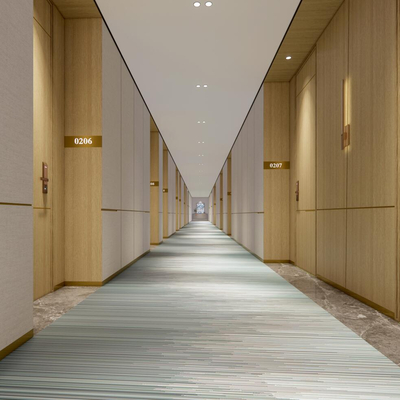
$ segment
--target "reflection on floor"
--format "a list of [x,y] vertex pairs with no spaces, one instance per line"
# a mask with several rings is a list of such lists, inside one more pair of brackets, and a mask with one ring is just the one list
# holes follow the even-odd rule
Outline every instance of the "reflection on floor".
[[0,398],[38,399],[271,399],[363,399],[367,400],[400,399],[400,369],[366,342],[303,294],[209,223],[196,222],[183,229],[111,282],[98,290],[0,363]]

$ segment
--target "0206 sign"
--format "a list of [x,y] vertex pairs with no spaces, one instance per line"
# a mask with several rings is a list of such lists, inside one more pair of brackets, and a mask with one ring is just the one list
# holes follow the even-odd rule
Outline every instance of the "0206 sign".
[[74,144],[77,145],[89,145],[93,144],[93,142],[92,138],[85,138],[79,137],[81,138],[76,137],[75,139],[74,137]]

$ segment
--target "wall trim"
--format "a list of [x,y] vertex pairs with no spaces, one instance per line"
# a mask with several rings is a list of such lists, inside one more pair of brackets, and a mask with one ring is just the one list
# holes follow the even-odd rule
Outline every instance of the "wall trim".
[[272,263],[270,264],[274,263],[287,264],[291,263],[290,260],[263,260],[263,262],[267,264],[268,263]]
[[4,348],[5,349],[0,350],[0,360],[4,359],[7,356],[19,347],[29,340],[34,336],[34,332],[33,329],[28,332]]
[[359,295],[354,292],[339,285],[325,278],[318,274],[317,273],[316,277],[322,281],[339,290],[358,300],[382,313],[383,314],[393,319],[395,319],[395,312],[389,310]]
[[103,286],[112,280],[127,269],[146,255],[151,251],[149,250],[148,250],[140,256],[113,274],[109,277],[102,281],[68,281],[64,282],[65,286]]

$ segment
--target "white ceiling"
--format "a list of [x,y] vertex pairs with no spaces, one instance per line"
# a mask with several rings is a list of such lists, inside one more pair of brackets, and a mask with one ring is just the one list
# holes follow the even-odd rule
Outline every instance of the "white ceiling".
[[[213,0],[213,7],[205,7],[205,0],[198,0],[203,4],[198,9],[193,6],[194,0],[96,0],[99,7],[128,65],[162,135],[193,197],[203,197],[208,196],[220,171],[300,1],[301,0]],[[197,84],[207,84],[208,88],[196,88]],[[199,125],[197,121],[207,121]]]

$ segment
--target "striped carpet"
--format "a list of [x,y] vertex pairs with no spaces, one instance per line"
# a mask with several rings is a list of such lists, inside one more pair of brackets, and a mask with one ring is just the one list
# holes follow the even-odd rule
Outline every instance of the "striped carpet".
[[298,399],[372,399],[400,399],[400,369],[363,340],[208,222],[195,222],[186,227],[43,331],[0,363],[0,399]]

